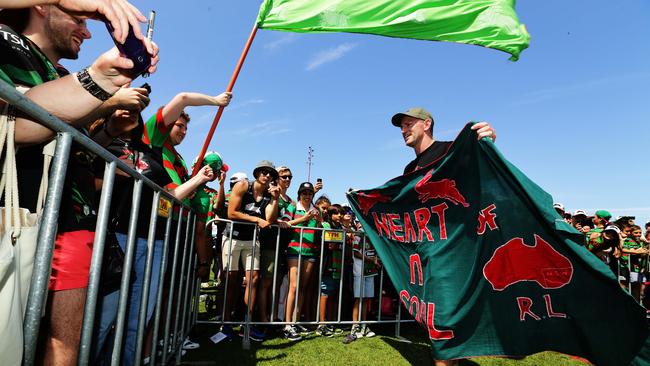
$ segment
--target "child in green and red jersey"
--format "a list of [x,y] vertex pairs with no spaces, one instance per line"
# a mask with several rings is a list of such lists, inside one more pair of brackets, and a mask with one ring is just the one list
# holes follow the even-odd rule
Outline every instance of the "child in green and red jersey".
[[[287,258],[289,285],[285,313],[285,321],[290,322],[299,320],[305,294],[305,289],[317,265],[319,251],[314,239],[316,234],[314,228],[320,226],[321,217],[318,209],[311,203],[315,192],[314,186],[309,182],[304,182],[298,188],[298,200],[295,205],[289,205],[282,217],[284,223],[280,226],[294,226],[293,236],[287,250]],[[302,339],[299,333],[304,333],[308,330],[294,324],[288,324],[283,331],[286,338],[293,341]],[[298,273],[300,273],[300,289],[298,289]],[[297,296],[297,308],[295,306]]]
[[627,288],[629,284],[628,280],[631,284],[631,291],[634,298],[639,302],[641,288],[640,284],[642,277],[646,272],[648,250],[641,239],[642,234],[640,226],[635,225],[631,225],[630,230],[630,234],[625,239],[623,243],[623,254],[620,259],[621,269],[624,273],[629,271],[629,277],[621,284]]
[[[343,231],[333,231],[336,230],[341,230],[341,225],[340,221],[342,215],[340,206],[335,204],[330,206],[327,210],[327,215],[329,221],[323,221],[323,227],[333,229],[332,231],[325,231],[323,257],[323,271],[321,279],[320,311],[319,318],[321,322],[325,322],[329,308],[328,305],[330,299],[336,299],[340,284],[342,264],[342,244],[345,239],[345,235]],[[329,337],[333,336],[335,331],[332,325],[320,325],[315,332],[319,335]]]
[[[381,264],[374,248],[368,239],[364,237],[363,233],[355,233],[352,246],[354,263],[353,267],[354,281],[354,296],[355,300],[352,312],[352,321],[367,320],[367,310],[374,295],[374,277],[378,275]],[[352,328],[351,333],[344,339],[343,343],[349,343],[361,337],[372,337],[376,335],[366,325],[355,324]],[[359,314],[359,308],[361,308],[361,314]]]

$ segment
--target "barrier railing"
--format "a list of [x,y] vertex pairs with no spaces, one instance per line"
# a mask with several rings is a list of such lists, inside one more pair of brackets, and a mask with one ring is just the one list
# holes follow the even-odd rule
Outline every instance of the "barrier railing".
[[[23,364],[29,366],[36,363],[36,351],[45,303],[47,299],[52,257],[57,230],[58,215],[72,141],[105,161],[104,177],[98,211],[78,356],[78,365],[86,365],[95,361],[90,358],[98,300],[102,262],[116,171],[119,169],[133,179],[133,195],[119,299],[114,344],[111,360],[112,366],[121,364],[122,344],[126,319],[128,296],[136,244],[136,230],[143,185],[155,191],[151,204],[150,225],[147,241],[147,251],[140,308],[138,319],[136,351],[133,356],[136,364],[140,363],[144,346],[144,337],[147,326],[147,312],[149,289],[151,283],[158,202],[162,196],[171,202],[163,242],[163,256],[158,281],[151,350],[151,364],[157,364],[158,335],[164,310],[164,340],[161,364],[166,364],[173,359],[180,363],[181,345],[188,333],[192,308],[190,302],[192,289],[197,288],[192,269],[196,259],[194,249],[194,230],[197,215],[189,211],[185,220],[183,212],[189,209],[169,193],[75,129],[54,117],[3,81],[0,81],[0,98],[31,116],[39,123],[55,131],[57,143],[50,170],[46,201],[40,224],[31,283],[24,320],[24,343]],[[168,252],[173,221],[177,221],[172,263],[170,269]],[[162,297],[167,270],[171,270],[169,298],[165,304]],[[182,225],[186,225],[180,267],[178,272]],[[175,207],[181,207],[177,220],[172,219]],[[170,331],[172,335],[171,346],[169,340]],[[172,310],[176,313],[172,320]]]
[[[257,224],[217,218],[209,221],[207,225],[227,224],[227,228],[223,232],[221,242],[217,241],[216,246],[228,251],[228,263],[221,263],[224,280],[219,282],[223,289],[223,299],[217,299],[222,305],[221,313],[218,320],[200,320],[195,322],[199,324],[228,325],[240,325],[244,328],[242,346],[245,350],[250,347],[250,331],[252,325],[312,325],[395,324],[395,335],[400,339],[400,324],[405,323],[412,323],[414,319],[401,319],[401,306],[397,306],[395,319],[386,319],[382,311],[382,304],[385,272],[383,266],[379,272],[379,290],[374,292],[378,294],[378,308],[376,320],[361,320],[365,291],[364,281],[365,277],[366,237],[364,231],[349,231],[337,229],[292,226],[288,228],[280,228],[277,224],[266,230],[276,231],[271,237],[275,237],[272,283],[270,299],[271,316],[270,321],[252,320],[251,300],[247,303],[243,319],[231,320],[227,312],[234,310],[227,307],[229,300],[230,274],[234,266],[232,262],[232,250],[234,225],[254,226],[252,243],[257,243],[260,236],[260,230]],[[299,235],[299,244],[301,248],[305,239],[305,231],[320,232],[320,240],[315,244],[319,247],[318,263],[318,286],[316,306],[315,319],[300,320],[299,297],[306,295],[301,293],[300,288],[302,273],[301,269],[304,261],[302,249],[298,253],[298,265],[296,285],[296,294],[293,304],[285,304],[285,306],[293,306],[293,313],[296,321],[286,318],[282,321],[273,320],[277,314],[279,269],[282,251],[286,250],[286,246],[281,247],[281,230],[289,230]],[[336,309],[336,319],[321,321],[319,317],[320,311],[321,284],[323,280],[325,245],[329,243],[340,244],[342,260],[340,277],[338,281],[338,299]],[[343,302],[345,291],[346,272],[351,270],[348,262],[346,265],[346,255],[351,255],[352,240],[358,240],[361,248],[360,271],[360,300],[358,306],[358,320],[344,320],[343,311]],[[249,271],[246,283],[250,299],[250,293],[253,289],[253,271]],[[270,243],[261,243],[260,247],[252,245],[252,258],[256,256],[263,246]],[[349,262],[356,259],[347,258]]]

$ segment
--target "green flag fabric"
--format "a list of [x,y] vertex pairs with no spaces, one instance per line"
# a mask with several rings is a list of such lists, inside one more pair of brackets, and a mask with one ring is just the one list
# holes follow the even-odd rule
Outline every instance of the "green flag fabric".
[[520,24],[514,9],[515,0],[265,0],[260,7],[257,22],[259,28],[284,31],[301,32],[342,32],[363,33],[402,38],[472,44],[504,51],[512,55],[511,60],[517,60],[522,50],[528,47],[530,37],[524,25]]
[[439,359],[455,359],[479,356],[520,356],[551,350],[585,358],[597,365],[650,365],[649,332],[644,309],[622,289],[610,268],[582,246],[582,236],[561,218],[552,207],[552,198],[503,157],[491,141],[478,141],[470,123],[464,128],[443,157],[424,168],[393,179],[378,188],[349,192],[348,198],[368,237],[376,249],[399,295],[400,302],[426,330],[431,340],[434,358]]

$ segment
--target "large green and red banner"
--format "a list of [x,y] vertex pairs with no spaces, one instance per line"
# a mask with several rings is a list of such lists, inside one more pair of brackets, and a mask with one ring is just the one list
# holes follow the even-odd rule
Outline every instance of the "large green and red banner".
[[478,141],[470,123],[461,132],[444,157],[420,170],[395,178],[375,189],[354,191],[348,194],[348,199],[380,257],[399,295],[400,303],[428,331],[435,359],[453,359],[493,355],[521,356],[551,350],[585,358],[597,365],[650,365],[649,334],[645,310],[622,289],[610,269],[581,245],[582,236],[556,214],[550,196],[503,157],[491,141]]

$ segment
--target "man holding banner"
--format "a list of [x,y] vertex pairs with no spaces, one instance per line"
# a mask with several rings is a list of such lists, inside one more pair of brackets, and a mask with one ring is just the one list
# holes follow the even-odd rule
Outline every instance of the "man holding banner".
[[[444,156],[452,143],[451,141],[436,141],[433,137],[433,129],[434,121],[430,112],[423,108],[410,108],[405,112],[396,114],[392,117],[391,121],[393,125],[400,128],[406,145],[414,149],[417,157],[404,168],[404,174],[409,173],[422,168]],[[496,140],[496,134],[493,128],[487,122],[481,122],[472,126],[472,129],[477,131],[478,138],[489,137],[494,141]],[[434,365],[438,366],[457,365],[457,361],[436,360]]]
[[467,124],[453,142],[438,142],[433,139],[431,114],[420,108],[394,115],[393,124],[400,127],[406,144],[416,152],[417,158],[406,166],[404,175],[395,178],[376,188],[348,192],[347,197],[399,294],[399,302],[425,329],[431,341],[433,357],[438,365],[453,365],[456,360],[484,356],[502,356],[519,357],[550,350],[584,358],[595,365],[650,365],[650,334],[646,320],[646,311],[628,294],[621,289],[617,278],[607,266],[583,247],[584,237],[555,212],[552,197],[503,157],[494,144],[495,131],[485,122]]

